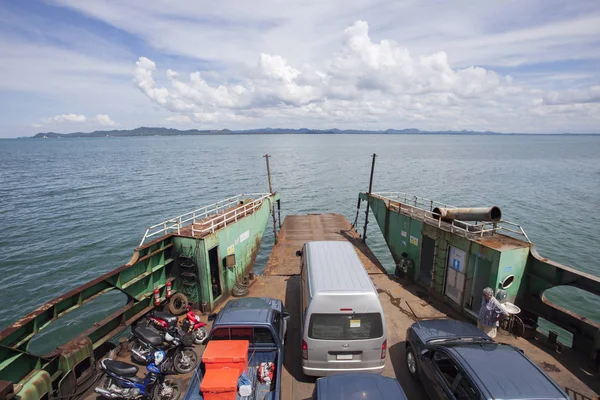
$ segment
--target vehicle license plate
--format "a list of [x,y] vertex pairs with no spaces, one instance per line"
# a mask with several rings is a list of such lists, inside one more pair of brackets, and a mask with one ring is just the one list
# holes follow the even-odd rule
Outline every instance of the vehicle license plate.
[[337,360],[352,360],[353,356],[352,354],[338,354],[337,356]]

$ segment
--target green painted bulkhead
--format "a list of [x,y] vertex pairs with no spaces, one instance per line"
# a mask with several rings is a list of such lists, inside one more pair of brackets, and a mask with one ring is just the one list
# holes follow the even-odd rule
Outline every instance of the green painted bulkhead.
[[173,240],[178,258],[176,264],[176,268],[178,276],[174,283],[174,288],[185,293],[193,304],[205,311],[212,311],[225,299],[229,296],[236,282],[242,282],[245,276],[250,273],[260,246],[263,235],[270,215],[272,204],[279,199],[279,194],[274,194],[255,212],[206,236],[195,238],[183,236],[174,236]]
[[425,211],[411,205],[373,194],[359,193],[360,202],[367,202],[379,226],[396,265],[406,266],[405,278],[425,288],[437,298],[448,304],[469,319],[476,320],[480,306],[483,287],[491,287],[500,299],[519,305],[522,310],[521,317],[536,321],[540,317],[574,334],[572,348],[587,356],[594,358],[596,363],[600,362],[600,324],[551,302],[544,294],[546,290],[559,286],[573,286],[600,297],[600,278],[557,263],[541,257],[530,242],[496,232],[484,235],[457,230],[448,224],[436,223],[427,204]]
[[[276,193],[267,196],[253,211],[238,217],[233,221],[215,227],[214,231],[195,236],[186,234],[184,230],[167,233],[148,243],[144,243],[134,250],[133,256],[128,263],[46,303],[0,332],[0,381],[9,382],[21,389],[17,395],[21,400],[38,400],[48,398],[49,394],[62,395],[70,394],[95,371],[96,362],[116,345],[115,338],[146,313],[154,308],[153,291],[158,288],[162,308],[166,303],[167,282],[172,282],[173,293],[184,292],[191,302],[203,306],[209,311],[226,299],[236,282],[241,280],[251,270],[274,204],[280,197]],[[109,315],[101,321],[88,319],[69,328],[69,314],[83,306],[93,306],[111,292],[123,293],[123,304],[113,304]],[[183,285],[183,272],[192,273],[195,277],[193,285]],[[31,350],[33,341],[46,342],[47,350]],[[212,282],[218,277],[221,295],[213,295]]]
[[[487,238],[470,239],[389,208],[382,198],[368,197],[369,206],[382,232],[393,258],[398,265],[403,258],[408,258],[410,267],[406,277],[420,284],[459,308],[477,312],[481,293],[480,289],[490,287],[503,290],[502,283],[507,277],[512,276],[512,284],[506,288],[506,300],[514,302],[517,297],[519,285],[524,273],[528,251],[528,243],[515,240],[500,244],[495,240]],[[459,267],[454,269],[461,275],[448,274],[448,262]],[[461,289],[448,296],[448,292],[454,288]],[[454,279],[454,285],[447,286],[449,279]],[[367,196],[361,193],[361,200],[365,201]]]

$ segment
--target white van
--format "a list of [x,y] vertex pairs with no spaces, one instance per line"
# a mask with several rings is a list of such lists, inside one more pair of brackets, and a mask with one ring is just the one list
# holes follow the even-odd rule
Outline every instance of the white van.
[[325,376],[337,373],[360,371],[365,372],[381,373],[384,368],[387,344],[385,316],[375,288],[351,243],[343,241],[317,241],[306,243],[298,254],[302,257],[301,271],[302,289],[302,366],[304,375],[317,376]]

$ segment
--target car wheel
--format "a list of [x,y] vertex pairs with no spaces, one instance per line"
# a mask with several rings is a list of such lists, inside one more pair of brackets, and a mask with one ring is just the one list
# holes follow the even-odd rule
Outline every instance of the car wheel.
[[415,354],[412,347],[408,346],[406,349],[406,365],[410,375],[413,380],[418,381],[419,381],[419,375],[418,371],[417,360],[415,356]]

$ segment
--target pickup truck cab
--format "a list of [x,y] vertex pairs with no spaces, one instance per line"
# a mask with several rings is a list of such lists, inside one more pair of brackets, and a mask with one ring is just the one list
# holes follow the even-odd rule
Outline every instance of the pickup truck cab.
[[[212,341],[245,340],[249,341],[248,364],[244,374],[251,380],[252,392],[251,396],[246,398],[261,400],[266,399],[279,400],[281,389],[281,375],[284,356],[284,343],[290,314],[283,310],[283,305],[280,300],[269,298],[241,298],[229,301],[218,314],[213,323],[212,328],[208,336],[207,343]],[[199,389],[202,383],[202,378],[206,372],[204,363],[200,363],[183,400],[196,400],[203,399]],[[273,363],[274,369],[271,382],[261,382],[258,376],[260,363]],[[238,393],[237,398],[241,398]]]
[[421,380],[431,399],[483,400],[488,399],[542,399],[565,400],[569,398],[565,391],[547,375],[519,349],[513,346],[495,342],[479,329],[469,323],[455,320],[428,320],[416,322],[408,328],[406,338],[406,367],[414,380]]

